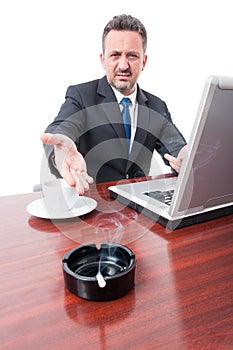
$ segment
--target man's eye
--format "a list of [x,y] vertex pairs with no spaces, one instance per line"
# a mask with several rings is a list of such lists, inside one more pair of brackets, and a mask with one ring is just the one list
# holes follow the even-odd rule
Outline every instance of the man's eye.
[[131,53],[127,55],[129,56],[127,57],[137,58],[139,56],[137,54]]

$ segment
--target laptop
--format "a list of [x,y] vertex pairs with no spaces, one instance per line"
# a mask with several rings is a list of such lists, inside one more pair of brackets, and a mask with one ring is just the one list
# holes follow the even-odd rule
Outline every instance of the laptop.
[[233,77],[217,76],[210,76],[206,81],[199,107],[190,137],[188,143],[187,152],[184,158],[179,175],[175,177],[168,177],[143,181],[134,183],[118,184],[109,187],[109,192],[111,197],[145,215],[171,230],[212,219],[233,213],[233,95]]

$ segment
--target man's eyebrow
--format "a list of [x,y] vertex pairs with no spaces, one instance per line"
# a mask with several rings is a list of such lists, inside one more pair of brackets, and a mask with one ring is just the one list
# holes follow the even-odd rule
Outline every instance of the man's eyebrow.
[[139,52],[135,50],[129,50],[128,52],[127,50],[127,54],[134,54],[139,55]]
[[[129,50],[125,52],[127,53],[125,54],[135,54],[139,55],[139,52],[135,50]],[[111,53],[121,53],[124,51],[120,50],[114,49],[109,52]]]

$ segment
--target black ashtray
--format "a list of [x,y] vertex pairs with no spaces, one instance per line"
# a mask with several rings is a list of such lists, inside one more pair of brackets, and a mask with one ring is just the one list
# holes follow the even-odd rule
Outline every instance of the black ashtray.
[[136,259],[134,254],[128,247],[115,243],[107,242],[98,247],[94,244],[81,245],[72,249],[65,254],[62,262],[65,285],[73,294],[85,299],[97,301],[105,301],[119,298],[125,295],[134,285]]

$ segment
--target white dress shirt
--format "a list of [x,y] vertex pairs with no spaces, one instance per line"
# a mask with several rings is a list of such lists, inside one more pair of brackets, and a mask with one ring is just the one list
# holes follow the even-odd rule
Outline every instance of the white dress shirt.
[[117,100],[119,104],[120,109],[122,112],[123,107],[121,103],[122,98],[126,97],[129,98],[130,98],[131,102],[129,106],[129,109],[131,121],[131,135],[129,152],[131,152],[133,141],[134,139],[137,126],[138,105],[136,98],[137,94],[137,87],[135,90],[131,95],[128,95],[126,96],[121,93],[113,87],[112,88],[115,94]]

